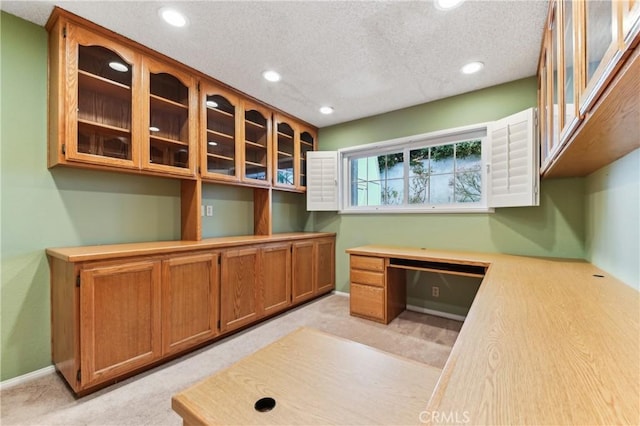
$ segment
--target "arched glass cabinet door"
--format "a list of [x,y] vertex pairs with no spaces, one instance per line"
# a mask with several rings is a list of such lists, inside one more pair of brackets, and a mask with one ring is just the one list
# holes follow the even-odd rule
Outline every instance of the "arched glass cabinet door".
[[270,181],[270,172],[269,168],[271,163],[270,159],[271,139],[271,122],[270,113],[267,109],[255,104],[244,102],[244,152],[243,181],[261,185],[269,185]]
[[195,80],[191,75],[146,57],[144,70],[149,84],[147,88],[147,126],[142,129],[145,137],[143,168],[166,173],[184,175],[195,175],[195,141],[197,116],[195,112],[195,101],[196,91]]
[[295,147],[297,136],[297,129],[294,124],[283,117],[276,115],[274,122],[274,162],[275,166],[274,173],[274,185],[280,187],[291,188],[295,188],[295,177],[297,170],[297,166],[295,158]]
[[299,181],[297,185],[299,189],[306,189],[307,183],[307,156],[308,152],[315,150],[316,138],[316,132],[310,129],[301,129],[300,134],[300,143],[299,166]]
[[67,160],[78,161],[128,168],[137,167],[138,161],[134,127],[137,114],[133,107],[135,94],[138,89],[137,69],[139,62],[138,56],[130,50],[78,27],[69,24],[67,28],[69,48],[67,70],[67,79],[71,87],[67,93],[67,137],[63,146],[63,151]]
[[239,157],[240,135],[238,118],[239,102],[237,97],[231,93],[213,85],[204,83],[201,87],[201,121],[205,126],[200,143],[201,147],[201,173],[203,177],[218,180],[235,181],[239,179]]

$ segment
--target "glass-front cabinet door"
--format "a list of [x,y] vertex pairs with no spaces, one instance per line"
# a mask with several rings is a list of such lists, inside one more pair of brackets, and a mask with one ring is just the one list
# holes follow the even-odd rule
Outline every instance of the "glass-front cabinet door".
[[191,176],[195,175],[195,140],[197,132],[196,127],[196,87],[195,80],[191,75],[146,57],[144,71],[148,84],[146,96],[147,114],[146,126],[142,132],[146,143],[142,143],[143,155],[143,168],[166,173]]
[[296,124],[277,114],[274,117],[274,127],[275,131],[273,139],[274,141],[274,162],[275,166],[274,175],[274,186],[288,188],[295,188],[296,182],[296,174],[298,170],[298,166],[296,162],[296,148],[298,136],[298,132]]
[[559,86],[561,81],[560,77],[559,44],[558,38],[559,36],[559,23],[558,10],[556,6],[550,24],[551,43],[549,47],[549,51],[551,63],[551,96],[550,98],[552,106],[551,135],[549,151],[553,154],[553,151],[560,141],[560,119],[562,115],[560,112],[560,90]]
[[561,86],[563,98],[563,116],[560,140],[565,140],[573,130],[577,124],[579,115],[576,89],[577,88],[576,79],[578,72],[576,66],[579,62],[576,57],[575,44],[576,37],[574,0],[566,0],[561,3],[562,11],[562,63],[564,72],[562,86]]
[[583,49],[581,55],[584,60],[582,70],[584,77],[581,82],[580,93],[580,110],[583,114],[591,107],[604,87],[607,80],[613,71],[612,67],[616,62],[615,58],[620,49],[619,12],[620,1],[608,0],[592,0],[590,1],[576,2],[575,7],[580,7],[580,13],[583,31],[581,36]]
[[201,122],[206,126],[203,130],[200,143],[201,151],[201,176],[218,180],[233,181],[239,180],[241,135],[240,129],[242,124],[238,97],[230,92],[211,84],[202,81],[200,105],[202,113]]
[[626,47],[630,44],[640,31],[640,0],[621,0],[620,4],[622,16],[622,36]]
[[243,147],[244,145],[243,172],[242,179],[248,182],[261,185],[269,185],[271,176],[270,170],[271,136],[271,114],[269,110],[263,107],[245,100],[244,104],[244,120],[243,132],[244,136]]
[[139,84],[139,55],[128,49],[74,25],[68,24],[66,29],[68,38],[68,50],[66,67],[68,87],[66,102],[66,132],[67,136],[63,142],[62,150],[66,159],[110,166],[133,168],[139,164],[134,123],[138,120],[138,112],[134,107]]
[[299,161],[299,180],[297,184],[298,189],[305,190],[307,183],[307,153],[315,150],[315,145],[317,137],[314,130],[300,127]]

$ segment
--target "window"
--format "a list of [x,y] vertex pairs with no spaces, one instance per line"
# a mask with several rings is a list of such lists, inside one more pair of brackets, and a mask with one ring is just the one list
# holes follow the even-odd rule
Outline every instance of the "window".
[[482,168],[482,149],[483,139],[472,139],[453,143],[433,145],[427,142],[414,147],[381,155],[370,155],[363,157],[354,156],[348,159],[349,167],[349,207],[394,206],[419,207],[428,207],[468,203],[482,206],[484,198]]
[[[535,142],[534,113],[533,108],[497,121],[342,149],[338,152],[321,152],[317,154],[325,163],[315,165],[311,159],[307,190],[308,210],[339,210],[344,213],[446,212],[488,212],[494,207],[538,205],[538,154]],[[334,157],[340,162],[340,167],[331,166]]]

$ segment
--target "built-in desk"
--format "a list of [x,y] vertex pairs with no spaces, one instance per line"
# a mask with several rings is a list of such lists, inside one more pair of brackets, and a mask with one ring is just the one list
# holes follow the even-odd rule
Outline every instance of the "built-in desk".
[[366,246],[347,250],[350,255],[350,309],[351,315],[360,317],[387,324],[400,314],[406,307],[406,270],[433,272],[475,277],[483,277],[489,264],[485,262],[468,259],[451,260],[436,258],[429,256],[425,249],[403,249],[395,248],[390,251],[390,247]]
[[486,270],[482,282],[433,394],[426,404],[426,413],[420,420],[435,424],[459,422],[469,424],[574,424],[640,424],[640,297],[637,291],[590,264],[580,260],[529,257],[486,253],[459,252],[382,246],[365,246],[347,250],[351,257],[351,304],[359,315],[387,323],[403,309],[404,299],[401,275],[405,272],[392,259],[414,260],[419,262],[480,267]]

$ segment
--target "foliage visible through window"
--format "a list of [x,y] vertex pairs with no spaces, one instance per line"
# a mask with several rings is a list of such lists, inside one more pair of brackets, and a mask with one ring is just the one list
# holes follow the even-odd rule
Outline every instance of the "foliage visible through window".
[[[435,146],[426,146],[380,155],[350,159],[351,206],[362,206],[409,205],[413,206],[426,205],[446,205],[464,203],[477,203],[482,201],[482,141],[478,139]],[[404,163],[408,157],[409,165]]]

